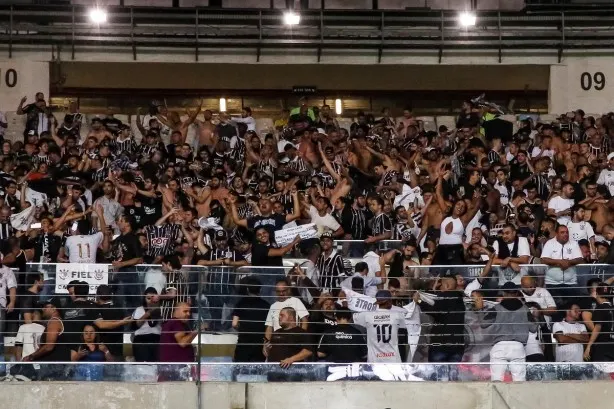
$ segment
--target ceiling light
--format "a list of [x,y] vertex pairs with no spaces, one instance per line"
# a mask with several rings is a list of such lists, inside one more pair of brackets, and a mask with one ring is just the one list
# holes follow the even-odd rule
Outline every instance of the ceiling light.
[[226,112],[227,108],[226,98],[220,98],[219,101],[219,111],[222,112]]
[[477,18],[475,14],[470,12],[464,12],[459,15],[459,21],[462,27],[469,27],[477,25],[476,24]]
[[100,25],[101,24],[103,24],[107,22],[107,13],[105,10],[98,8],[94,8],[89,11],[89,17],[92,23]]
[[284,23],[291,26],[294,25],[298,25],[300,22],[300,15],[292,11],[291,11],[284,13]]
[[336,99],[335,102],[335,112],[337,115],[341,115],[342,113],[342,100],[340,99]]

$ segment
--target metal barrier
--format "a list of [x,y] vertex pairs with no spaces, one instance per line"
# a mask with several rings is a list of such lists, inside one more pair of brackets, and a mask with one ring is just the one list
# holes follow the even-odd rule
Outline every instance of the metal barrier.
[[[30,363],[10,362],[0,368],[0,375],[5,374],[9,380],[20,378],[75,380],[119,380],[239,381],[245,379],[268,380],[338,380],[342,379],[391,380],[453,380],[466,381],[491,379],[490,365],[497,367],[500,363],[486,363],[493,343],[489,340],[490,334],[481,328],[474,290],[480,290],[480,297],[493,304],[497,299],[499,286],[511,278],[505,268],[495,266],[490,277],[481,277],[478,286],[476,280],[486,267],[479,265],[424,266],[414,265],[397,278],[400,288],[393,288],[390,281],[381,283],[379,287],[393,289],[393,301],[400,306],[410,303],[412,294],[417,291],[421,296],[444,300],[448,295],[436,291],[435,286],[441,276],[455,275],[460,289],[465,291],[465,308],[457,311],[434,311],[440,314],[464,314],[463,318],[454,323],[444,324],[423,311],[410,334],[399,342],[404,361],[409,356],[407,364],[369,363],[339,364],[314,362],[295,364],[289,369],[279,367],[278,363],[230,364],[237,344],[260,351],[265,332],[264,317],[272,311],[270,304],[294,296],[308,301],[304,323],[310,336],[306,348],[316,351],[324,327],[330,317],[334,322],[334,313],[330,304],[347,302],[350,309],[349,296],[337,294],[339,288],[349,294],[349,288],[339,283],[332,288],[321,288],[325,295],[314,295],[298,279],[296,265],[302,265],[306,260],[296,259],[284,267],[249,266],[239,268],[220,266],[183,266],[179,276],[170,277],[177,272],[164,272],[158,265],[139,265],[131,272],[115,272],[109,265],[27,264],[27,272],[17,272],[19,302],[27,295],[24,285],[28,276],[44,274],[45,283],[38,297],[41,301],[65,293],[67,284],[74,280],[86,281],[90,286],[90,298],[95,297],[97,285],[108,284],[114,290],[113,303],[103,302],[95,307],[104,321],[115,322],[104,315],[103,310],[120,310],[131,319],[110,329],[103,326],[94,329],[102,334],[104,343],[109,335],[122,335],[114,351],[121,351],[113,358],[119,362],[82,362],[53,364],[38,361]],[[136,311],[143,301],[143,293],[146,288],[155,288],[158,295],[171,286],[185,293],[190,306],[188,322],[195,334],[191,342],[195,350],[195,362],[176,364],[150,362],[120,362],[134,356],[134,323]],[[563,287],[568,293],[559,293],[561,286],[546,286],[556,303],[542,315],[544,336],[539,344],[545,348],[557,348],[557,342],[551,335],[552,323],[561,319],[566,308],[561,299],[580,303],[588,297],[586,282],[593,277],[603,280],[614,277],[614,265],[588,264],[575,266],[576,282]],[[607,363],[521,363],[528,380],[603,379],[614,371]],[[462,362],[455,364],[439,364],[429,361],[429,349],[442,345],[437,338],[443,324],[453,331],[458,327],[463,340]],[[537,286],[542,288],[551,268],[542,264],[519,266],[524,274],[535,277],[534,288],[525,288],[523,295],[528,302]],[[256,277],[260,281],[248,285],[258,288],[263,303],[256,307],[239,304],[245,299],[246,277]],[[18,302],[15,312],[4,320],[11,332],[10,324],[22,324],[27,307]],[[72,336],[69,347],[78,354],[84,334],[70,331],[74,326],[66,326],[67,336]],[[260,312],[261,322],[240,318],[238,327],[231,322],[246,311]],[[162,300],[161,310],[174,307],[177,303],[171,300]],[[276,286],[281,278],[287,280],[282,294]],[[7,361],[18,358],[14,351],[7,351]],[[9,338],[6,347],[13,347],[14,338]],[[59,309],[70,310],[70,304],[65,303]],[[388,272],[376,273],[386,278]],[[166,345],[162,340],[155,347]],[[221,360],[219,364],[210,361]]]

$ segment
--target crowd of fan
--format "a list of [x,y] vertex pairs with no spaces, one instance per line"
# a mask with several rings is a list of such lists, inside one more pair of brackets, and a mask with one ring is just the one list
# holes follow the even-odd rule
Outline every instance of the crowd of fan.
[[[258,135],[251,109],[244,107],[240,118],[195,107],[185,119],[154,102],[148,115],[137,114],[138,135],[111,114],[86,124],[74,103],[63,118],[54,118],[40,92],[31,104],[20,103],[16,113],[27,116],[23,142],[2,142],[0,181],[2,189],[0,234],[3,269],[0,278],[1,325],[22,320],[28,331],[42,334],[39,348],[21,354],[24,360],[120,360],[122,341],[110,339],[126,326],[135,325],[134,354],[138,361],[193,361],[191,344],[200,329],[239,332],[236,361],[278,361],[285,367],[302,360],[396,362],[417,360],[422,345],[429,345],[421,359],[431,362],[472,361],[465,340],[468,316],[474,314],[492,362],[510,362],[511,373],[520,380],[524,376],[518,362],[526,360],[614,360],[614,347],[610,346],[613,320],[606,269],[597,265],[614,263],[614,219],[610,210],[614,205],[614,113],[593,119],[580,110],[563,115],[553,125],[526,118],[515,134],[490,109],[465,101],[455,128],[427,132],[408,110],[398,122],[385,109],[378,118],[360,113],[349,129],[340,129],[329,107],[309,107],[306,101],[277,121],[272,133]],[[78,319],[80,327],[66,325],[86,309],[74,304],[87,302],[87,283],[72,282],[72,300],[67,303],[55,298],[53,273],[26,272],[25,263],[110,263],[109,286],[98,287],[97,303],[115,305]],[[313,233],[280,246],[276,242],[276,231],[313,223]],[[162,272],[148,271],[141,281],[135,265],[162,263]],[[66,348],[48,350],[50,336],[71,338]],[[195,277],[181,265],[207,266],[206,278]],[[44,300],[45,327],[38,325],[36,300]],[[446,265],[483,265],[460,275]],[[291,268],[282,269],[285,255],[301,260]],[[195,140],[186,142],[189,127],[197,129]],[[7,126],[0,115],[0,136]],[[83,125],[91,129],[82,141]],[[423,330],[426,322],[434,323],[430,331]],[[194,325],[195,309],[202,321]]]

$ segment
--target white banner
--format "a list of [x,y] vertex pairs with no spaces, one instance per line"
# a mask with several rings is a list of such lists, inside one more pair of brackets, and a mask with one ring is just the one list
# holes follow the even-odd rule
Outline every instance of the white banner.
[[0,111],[7,112],[16,111],[21,99],[25,96],[28,98],[24,105],[34,102],[36,92],[43,92],[47,101],[49,97],[49,86],[50,82],[48,62],[38,62],[23,60],[10,60],[0,61]]
[[292,242],[298,234],[303,240],[307,239],[317,237],[317,230],[314,223],[303,225],[275,231],[275,240],[278,246],[284,246]]
[[68,292],[66,288],[67,284],[75,280],[87,282],[89,285],[89,294],[96,294],[96,291],[99,285],[108,285],[108,265],[104,264],[92,264],[70,263],[63,263],[56,266],[56,281],[55,292],[58,294],[67,294]]

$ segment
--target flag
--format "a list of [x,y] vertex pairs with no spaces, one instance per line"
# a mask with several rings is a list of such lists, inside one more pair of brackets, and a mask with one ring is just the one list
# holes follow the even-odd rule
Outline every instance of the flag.
[[25,231],[30,227],[31,223],[34,218],[34,214],[35,206],[31,206],[18,213],[10,216],[10,221],[13,228],[20,231]]

